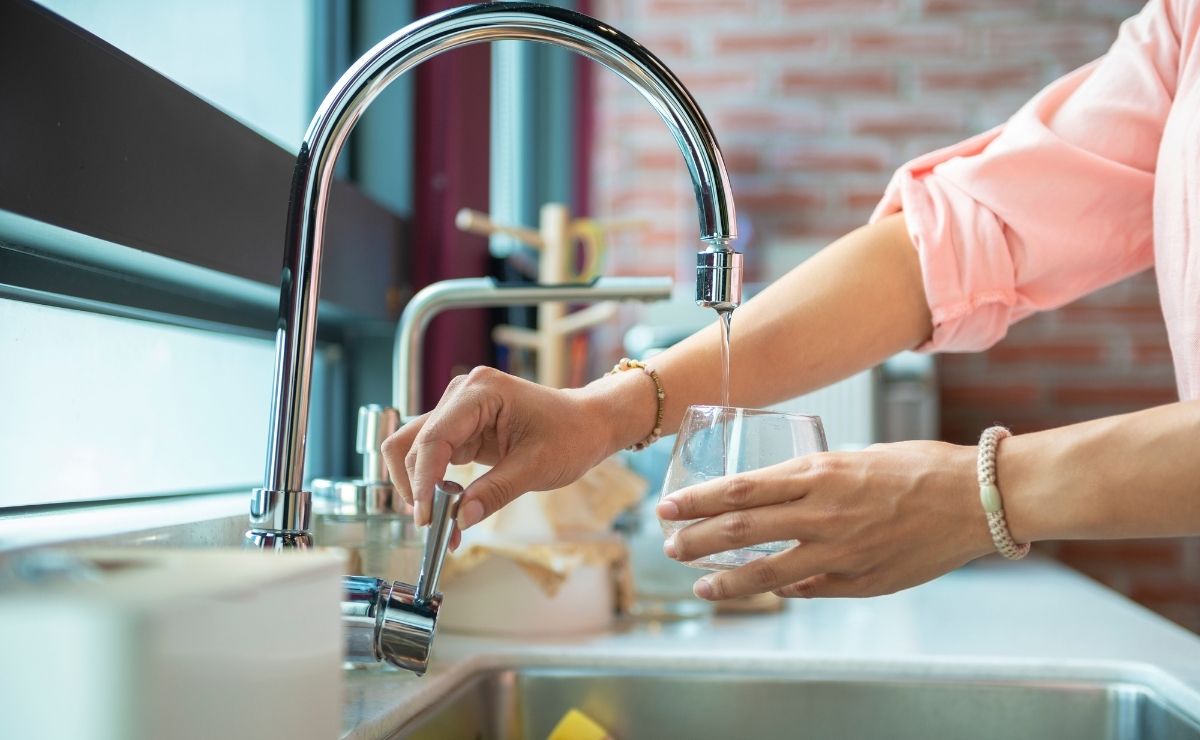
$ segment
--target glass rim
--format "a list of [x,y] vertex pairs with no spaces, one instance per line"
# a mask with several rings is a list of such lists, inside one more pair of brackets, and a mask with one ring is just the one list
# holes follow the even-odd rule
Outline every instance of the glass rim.
[[744,416],[771,416],[812,421],[823,426],[823,423],[819,415],[769,409],[761,409],[713,404],[691,404],[685,411],[685,416],[694,410],[710,410],[736,412],[740,411]]

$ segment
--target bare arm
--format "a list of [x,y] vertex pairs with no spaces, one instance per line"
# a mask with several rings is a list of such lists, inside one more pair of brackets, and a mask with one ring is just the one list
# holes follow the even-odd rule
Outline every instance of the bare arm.
[[[802,545],[724,573],[711,574],[697,582],[696,594],[707,599],[722,599],[769,590],[790,597],[867,596],[889,593],[921,583],[994,550],[977,493],[974,447],[923,441],[876,445],[864,451],[809,455],[780,465],[683,489],[660,503],[658,512],[664,519],[705,519],[678,532],[664,547],[669,556],[686,561],[736,547],[785,538],[798,538]],[[1054,539],[1099,539],[1200,534],[1200,458],[1194,446],[1200,429],[1200,402],[1191,401],[1006,439],[999,446],[997,477],[1012,534],[1020,542]]]
[[1001,443],[998,453],[997,479],[1001,484],[1011,531],[1019,541],[1062,539],[1102,539],[1196,535],[1200,529],[1200,401],[1188,401],[1030,434],[1018,435]]
[[[452,382],[435,410],[400,429],[382,448],[396,484],[411,502],[415,495],[417,523],[427,523],[429,497],[448,464],[474,460],[496,466],[468,489],[461,522],[467,527],[528,490],[551,490],[571,482],[607,456],[648,436],[654,425],[656,406],[653,383],[639,372],[601,378],[583,389],[559,390],[544,388],[492,370],[479,369]],[[733,403],[760,406],[813,389],[870,366],[893,353],[920,343],[931,331],[916,251],[909,241],[901,214],[854,231],[801,265],[736,311],[732,357]],[[675,431],[688,404],[713,402],[719,398],[719,337],[715,323],[653,360],[666,389],[664,432]]]
[[[874,365],[901,350],[910,349],[925,340],[932,330],[917,254],[908,236],[901,213],[850,233],[785,275],[734,312],[731,361],[731,404],[758,408],[817,389]],[[719,402],[721,374],[719,326],[715,323],[652,359],[665,387],[664,433],[676,431],[688,405]],[[645,380],[605,378],[593,383],[601,407],[612,411],[609,424],[617,433],[611,452],[644,438],[653,425],[655,409],[651,386]]]

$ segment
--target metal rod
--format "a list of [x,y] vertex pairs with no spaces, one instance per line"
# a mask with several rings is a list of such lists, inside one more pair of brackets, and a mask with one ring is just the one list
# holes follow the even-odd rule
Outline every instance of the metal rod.
[[612,300],[663,300],[670,297],[673,283],[669,277],[602,277],[589,284],[546,285],[502,285],[490,278],[468,278],[442,281],[429,286],[415,294],[405,308],[397,328],[393,350],[393,404],[399,411],[402,422],[419,413],[423,383],[419,353],[427,326],[438,313],[454,308],[533,305],[544,302],[595,303]]
[[441,481],[435,485],[431,516],[421,568],[416,586],[413,602],[419,606],[428,602],[436,593],[451,537],[455,529],[458,510],[464,490],[460,485],[451,481]]

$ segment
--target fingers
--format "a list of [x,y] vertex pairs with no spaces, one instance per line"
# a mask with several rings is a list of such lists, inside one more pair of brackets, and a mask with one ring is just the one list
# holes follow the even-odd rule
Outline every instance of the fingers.
[[780,540],[808,540],[813,538],[813,528],[804,509],[795,504],[781,504],[728,512],[690,524],[672,535],[664,544],[664,550],[669,557],[685,562],[723,551]]
[[385,440],[381,447],[381,451],[388,469],[392,482],[409,507],[414,503],[413,495],[407,467],[404,462],[416,436],[424,424],[429,414],[424,414],[407,423]]
[[[488,425],[495,425],[495,409],[490,394],[468,386],[467,380],[455,378],[436,409],[426,417],[404,459],[414,499],[414,521],[419,526],[428,525],[434,485],[444,477],[446,469],[461,447],[470,447],[473,451],[477,446],[476,439]],[[472,370],[472,377],[483,374]]]
[[521,458],[507,457],[502,460],[493,468],[470,484],[465,491],[458,518],[459,529],[464,530],[476,524],[497,511],[505,505],[529,490],[528,483],[527,465]]
[[791,549],[756,560],[734,569],[710,574],[698,580],[693,589],[696,597],[714,601],[778,590],[795,583],[825,572],[828,565],[824,560],[820,546],[800,545]]
[[804,495],[802,472],[811,465],[808,456],[746,473],[726,476],[685,488],[664,497],[656,508],[656,513],[663,519],[680,521],[715,516],[726,512],[781,503],[797,499]]
[[773,591],[776,595],[785,598],[822,598],[859,597],[871,595],[860,578],[843,575],[827,573],[813,576]]

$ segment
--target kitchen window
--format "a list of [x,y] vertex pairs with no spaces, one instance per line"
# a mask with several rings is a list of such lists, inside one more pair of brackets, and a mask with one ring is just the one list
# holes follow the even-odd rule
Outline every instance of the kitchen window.
[[[283,226],[294,152],[331,75],[339,73],[376,14],[395,24],[407,4],[335,3],[321,0],[189,1],[14,0],[0,5],[0,97],[7,111],[0,119],[0,471],[0,515],[89,501],[235,490],[260,486],[266,448]],[[334,187],[319,337],[306,468],[311,476],[341,472],[346,468],[349,413],[359,400],[386,400],[387,364],[354,360],[380,356],[406,282],[402,260],[406,223],[356,186],[341,181]]]

